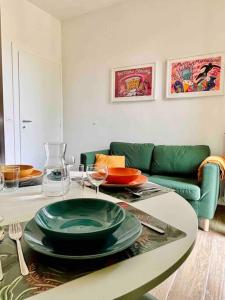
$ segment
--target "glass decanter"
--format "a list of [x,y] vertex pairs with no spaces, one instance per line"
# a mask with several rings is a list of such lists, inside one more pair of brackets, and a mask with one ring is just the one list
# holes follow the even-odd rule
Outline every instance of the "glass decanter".
[[44,144],[46,155],[46,161],[44,169],[43,180],[42,185],[43,193],[47,196],[60,196],[65,195],[69,191],[70,183],[70,179],[67,168],[65,164],[65,160],[64,159],[67,145],[64,143],[46,143]]

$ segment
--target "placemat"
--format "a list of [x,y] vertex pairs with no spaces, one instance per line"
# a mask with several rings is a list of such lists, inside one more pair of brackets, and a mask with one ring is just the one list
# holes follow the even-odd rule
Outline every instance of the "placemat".
[[[21,300],[50,289],[100,269],[144,253],[185,237],[186,235],[184,232],[170,225],[165,223],[142,211],[135,208],[124,202],[121,202],[120,205],[132,213],[133,213],[141,220],[161,228],[166,231],[164,235],[159,234],[152,230],[144,226],[142,232],[142,233],[135,243],[127,249],[117,254],[100,259],[96,259],[85,261],[72,261],[57,259],[36,253],[27,246],[26,242],[22,239],[21,241],[24,254],[30,273],[28,276],[23,277],[20,273],[15,242],[9,239],[8,234],[0,245],[0,255],[4,274],[4,278],[0,283],[0,300]],[[7,225],[5,228],[7,234],[8,229]]]
[[19,187],[25,187],[32,186],[41,185],[42,183],[42,177],[38,177],[40,178],[29,179],[31,180],[22,181],[19,183]]
[[[141,187],[129,189],[123,188],[118,188],[112,187],[114,188],[106,187],[100,187],[101,192],[121,200],[125,200],[127,202],[137,202],[143,200],[160,195],[166,193],[173,191],[172,189],[160,186],[156,184],[149,182],[147,182],[147,183],[141,186]],[[141,189],[145,189],[146,188],[157,188],[160,190],[149,190],[143,191],[141,196],[133,195],[132,190],[133,192],[137,191]]]

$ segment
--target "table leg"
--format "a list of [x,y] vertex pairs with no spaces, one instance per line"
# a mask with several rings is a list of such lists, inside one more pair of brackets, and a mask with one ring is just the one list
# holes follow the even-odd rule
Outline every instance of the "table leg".
[[138,298],[137,300],[157,300],[157,298],[156,298],[149,293],[146,293],[146,294]]

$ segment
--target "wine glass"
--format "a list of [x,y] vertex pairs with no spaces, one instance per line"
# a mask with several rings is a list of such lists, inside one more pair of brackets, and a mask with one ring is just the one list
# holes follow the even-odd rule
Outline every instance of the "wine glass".
[[92,185],[93,184],[96,188],[96,195],[98,195],[99,191],[99,186],[104,182],[108,175],[108,170],[107,166],[103,166],[95,165],[92,164],[87,166],[86,172],[88,179]]

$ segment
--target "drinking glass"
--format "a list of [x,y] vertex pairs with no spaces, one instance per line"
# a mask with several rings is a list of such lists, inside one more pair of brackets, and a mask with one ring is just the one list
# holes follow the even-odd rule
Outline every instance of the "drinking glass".
[[3,179],[4,182],[4,190],[7,191],[14,191],[18,189],[19,187],[19,179],[20,167],[15,165],[4,165],[6,166],[2,166],[1,169],[2,170],[4,179],[2,177],[1,184]]
[[90,183],[94,185],[96,189],[96,195],[98,195],[99,191],[99,187],[106,179],[108,175],[108,170],[107,166],[100,166],[91,164],[93,165],[87,165],[87,169],[86,171],[88,179],[90,182]]
[[79,184],[83,189],[84,187],[84,165],[82,164],[77,164],[79,165],[74,164],[71,164],[67,165],[67,166],[70,177],[70,180],[71,182],[75,182]]

